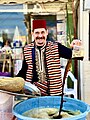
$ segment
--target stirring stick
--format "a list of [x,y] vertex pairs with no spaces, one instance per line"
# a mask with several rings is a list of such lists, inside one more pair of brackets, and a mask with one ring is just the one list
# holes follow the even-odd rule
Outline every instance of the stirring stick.
[[53,118],[57,119],[60,118],[58,119],[62,118],[61,113],[63,105],[63,101],[64,91],[64,86],[66,77],[69,70],[71,66],[72,60],[73,59],[69,59],[66,66],[63,78],[62,91],[61,98],[61,102],[59,111],[59,115],[56,117]]

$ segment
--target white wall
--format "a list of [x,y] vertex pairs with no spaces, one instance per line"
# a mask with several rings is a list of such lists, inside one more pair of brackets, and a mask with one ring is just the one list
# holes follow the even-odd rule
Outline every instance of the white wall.
[[85,54],[84,52],[85,56],[84,54],[84,60],[83,64],[84,72],[83,77],[84,81],[83,86],[84,84],[84,96],[83,97],[84,101],[88,103],[89,105],[90,103],[90,61],[88,60],[89,56],[88,57],[89,49],[89,11],[84,11],[83,14],[83,36],[84,44],[84,48]]
[[87,11],[84,11],[83,7],[83,3],[82,0],[80,2],[80,17],[79,21],[80,27],[80,38],[83,42],[84,54],[84,59],[81,63],[80,61],[80,73],[81,87],[81,100],[85,101],[86,103],[90,104],[90,61],[88,60],[89,56],[88,57],[89,51],[89,13],[88,9]]
[[79,61],[79,64],[80,62],[78,69],[79,67],[78,71],[80,76],[79,77],[80,85],[79,90],[78,92],[80,93],[80,97],[79,98],[85,102],[89,104],[90,104],[90,61],[88,60],[89,56],[88,57],[89,51],[89,45],[88,47],[89,43],[89,10],[84,10],[83,7],[83,0],[80,0],[80,5],[78,9],[78,38],[82,40],[84,52],[84,57],[83,61]]

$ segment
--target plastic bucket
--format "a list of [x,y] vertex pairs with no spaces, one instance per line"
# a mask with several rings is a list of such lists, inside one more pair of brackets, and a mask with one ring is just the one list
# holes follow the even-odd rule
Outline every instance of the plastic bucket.
[[[18,120],[40,120],[40,118],[36,118],[26,117],[21,114],[31,109],[40,107],[44,108],[45,107],[52,107],[59,108],[60,106],[60,101],[61,97],[59,96],[44,96],[46,97],[41,97],[28,99],[15,105],[13,108],[13,114],[16,116]],[[84,102],[80,100],[72,98],[66,97],[64,97],[64,101],[65,101],[63,104],[63,109],[70,110],[75,110],[73,111],[78,110],[82,111],[81,112],[81,114],[74,116],[70,118],[62,118],[62,120],[86,120],[86,117],[88,113],[90,110],[90,106]],[[47,119],[42,119],[45,120]],[[59,120],[61,119],[56,119]]]

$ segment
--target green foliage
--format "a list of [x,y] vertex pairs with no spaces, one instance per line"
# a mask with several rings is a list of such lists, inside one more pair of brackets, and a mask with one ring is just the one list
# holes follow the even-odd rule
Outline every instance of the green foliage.
[[[73,19],[73,14],[68,14],[68,10],[67,13],[67,46],[70,47],[70,43],[71,43],[74,37],[74,32]],[[73,83],[69,77],[68,78],[68,87],[72,88],[73,87]],[[71,70],[74,75],[74,60],[72,60],[72,63]]]
[[72,14],[68,14],[67,12],[67,46],[70,46],[70,44],[74,37],[74,29],[73,22],[73,18]]

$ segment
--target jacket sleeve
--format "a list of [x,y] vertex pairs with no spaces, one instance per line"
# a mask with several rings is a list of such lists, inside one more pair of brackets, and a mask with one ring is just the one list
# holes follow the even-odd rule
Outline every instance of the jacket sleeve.
[[72,49],[68,48],[60,43],[58,43],[58,46],[59,56],[66,59],[70,59],[72,56]]

